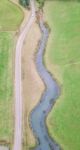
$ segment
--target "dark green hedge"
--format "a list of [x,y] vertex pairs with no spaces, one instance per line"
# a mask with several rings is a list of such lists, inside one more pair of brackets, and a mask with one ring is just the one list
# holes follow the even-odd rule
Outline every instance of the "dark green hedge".
[[[29,6],[29,4],[30,0],[19,0],[20,4],[24,6],[24,7]],[[50,1],[50,0],[35,0],[39,3],[39,7],[43,7],[45,2],[46,1]],[[79,1],[80,3],[80,0],[51,0],[53,1],[74,1],[72,2],[76,1]]]
[[44,5],[45,0],[35,0],[39,3],[40,7],[41,7],[45,6]]
[[22,6],[27,7],[25,6],[29,6],[29,1],[31,0],[19,0],[19,2]]
[[[29,6],[29,4],[30,0],[19,0],[19,2],[22,6],[27,7],[25,6]],[[39,4],[39,5],[41,8],[44,4],[45,0],[36,0]]]

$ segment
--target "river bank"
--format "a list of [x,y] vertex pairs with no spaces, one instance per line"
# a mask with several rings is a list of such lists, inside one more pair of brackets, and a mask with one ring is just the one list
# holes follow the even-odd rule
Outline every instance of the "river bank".
[[23,124],[24,128],[23,130],[24,132],[24,143],[23,141],[25,149],[29,149],[29,147],[35,145],[35,137],[34,139],[33,134],[29,126],[29,118],[28,118],[30,113],[35,106],[36,106],[39,101],[42,91],[43,93],[44,87],[43,82],[41,80],[37,72],[34,60],[35,55],[36,51],[37,44],[41,36],[41,34],[38,26],[36,22],[34,20],[34,22],[31,28],[25,41],[22,53],[22,75],[23,91],[23,97],[24,105],[23,103],[24,109],[24,126]]

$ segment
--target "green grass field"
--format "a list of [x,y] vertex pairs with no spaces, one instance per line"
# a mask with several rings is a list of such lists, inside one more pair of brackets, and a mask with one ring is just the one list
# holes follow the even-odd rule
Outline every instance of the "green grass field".
[[13,46],[12,41],[12,35],[11,37],[10,33],[2,32],[0,34],[0,141],[9,141],[7,142],[11,141],[12,137],[13,123],[13,117],[12,112],[13,108],[12,95],[12,44]]
[[[9,1],[7,0],[0,0],[0,143],[3,142],[8,142],[12,143],[13,135],[13,124],[14,126],[13,118],[14,120],[13,107],[14,103],[13,98],[13,68],[12,60],[14,56],[13,57],[14,51],[14,38],[15,38],[10,31],[15,30],[18,28],[23,18],[23,14],[20,8]],[[8,31],[8,32],[5,31],[9,30]]]
[[[63,149],[64,150],[80,150],[80,3],[78,2],[67,2],[59,1],[55,2],[49,1],[51,2],[46,2],[44,9],[46,19],[51,29],[51,31],[48,43],[47,50],[45,56],[46,65],[48,66],[48,70],[53,65],[52,73],[54,74],[54,66],[56,69],[57,78],[55,77],[61,85],[61,95],[57,101],[54,108],[51,112],[48,118],[48,123],[49,131],[52,137],[60,144]],[[49,64],[51,64],[51,66],[48,65]]]
[[23,13],[19,7],[15,5],[11,2],[8,0],[0,0],[0,31],[3,30],[3,31],[6,30],[10,30],[8,31],[12,30],[16,30],[20,24],[23,18]]

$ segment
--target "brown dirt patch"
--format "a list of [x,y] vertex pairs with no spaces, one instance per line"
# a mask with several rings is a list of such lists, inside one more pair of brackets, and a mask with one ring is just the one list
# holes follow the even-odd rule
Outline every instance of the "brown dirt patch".
[[24,47],[22,51],[22,76],[23,90],[23,94],[24,110],[24,144],[27,145],[27,150],[29,145],[33,145],[35,144],[35,140],[33,136],[33,134],[29,126],[29,122],[28,120],[29,114],[31,111],[35,106],[39,102],[42,91],[43,93],[44,87],[43,82],[41,80],[36,70],[35,62],[34,61],[36,49],[37,45],[41,35],[40,34],[39,28],[37,24],[35,23],[34,23],[31,28],[25,42],[24,43]]

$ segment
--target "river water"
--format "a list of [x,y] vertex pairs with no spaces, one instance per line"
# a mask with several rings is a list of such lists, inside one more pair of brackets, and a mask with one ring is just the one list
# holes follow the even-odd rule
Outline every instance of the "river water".
[[48,132],[45,121],[46,121],[46,118],[48,114],[53,106],[56,100],[60,93],[60,91],[59,87],[56,82],[52,77],[50,73],[47,70],[45,66],[43,61],[43,57],[44,53],[48,38],[49,34],[49,30],[47,29],[43,23],[43,21],[40,21],[40,27],[42,34],[41,40],[40,40],[37,54],[36,55],[36,64],[37,70],[46,87],[46,88],[42,96],[41,97],[40,102],[38,104],[33,110],[30,115],[30,125],[36,138],[37,138],[38,143],[35,149],[36,150],[60,150],[60,148],[58,144],[53,140],[50,137],[48,133]]

